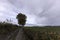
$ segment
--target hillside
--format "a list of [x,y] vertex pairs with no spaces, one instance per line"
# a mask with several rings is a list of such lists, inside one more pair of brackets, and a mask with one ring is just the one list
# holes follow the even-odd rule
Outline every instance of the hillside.
[[[25,40],[60,40],[60,26],[44,26],[44,27],[33,26],[33,27],[24,27],[24,30],[23,33],[24,33]],[[12,39],[12,40],[17,40],[15,39],[19,32],[19,29],[21,29],[21,26],[15,25],[10,23],[0,23],[0,40],[2,40],[5,34],[5,37],[7,36],[8,38],[7,40],[9,39],[9,40]],[[10,36],[11,34],[14,34],[14,35]],[[6,38],[4,40],[6,39]],[[20,34],[21,35],[21,34]],[[7,35],[8,35],[8,36]],[[10,36],[10,37],[9,36]]]
[[18,28],[18,26],[11,23],[0,23],[0,34],[8,34],[14,31]]
[[[60,40],[60,27],[58,26],[54,26],[56,27],[27,27],[25,28],[25,32],[28,37],[27,38],[29,38],[31,40]],[[26,39],[26,40],[27,40],[28,39]]]

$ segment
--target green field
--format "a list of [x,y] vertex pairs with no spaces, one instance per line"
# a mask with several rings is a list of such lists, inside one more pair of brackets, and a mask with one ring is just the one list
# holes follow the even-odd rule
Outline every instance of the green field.
[[25,29],[29,29],[33,31],[56,31],[54,32],[60,31],[60,27],[25,27]]
[[[27,40],[60,40],[60,26],[34,26],[30,27],[28,26],[26,27],[25,25],[24,29],[23,33],[24,31],[24,35],[26,39]],[[8,23],[0,23],[0,36],[2,34],[3,36],[3,34],[7,35],[8,34],[9,35],[15,31],[16,31],[17,28],[18,30],[22,27],[20,26]],[[17,35],[16,33],[18,32],[14,33]],[[15,37],[12,38],[15,39]]]
[[[31,38],[28,39],[32,40],[32,39],[37,40],[60,40],[60,27],[57,26],[53,27],[49,27],[51,26],[47,27],[25,27],[25,30],[27,31],[25,31],[28,37],[29,35],[33,38],[31,39]],[[33,34],[33,37],[32,36]]]

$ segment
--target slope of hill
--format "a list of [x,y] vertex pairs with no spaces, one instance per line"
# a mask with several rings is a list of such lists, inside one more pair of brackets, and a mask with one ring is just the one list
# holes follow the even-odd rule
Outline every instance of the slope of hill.
[[15,31],[18,27],[19,26],[9,23],[0,23],[0,34],[4,34],[9,33]]
[[[29,27],[28,25],[27,27],[24,27],[24,30],[23,33],[24,33],[25,40],[60,40],[60,26],[44,26],[44,27],[34,26],[32,27],[33,26]],[[21,29],[21,26],[15,25],[10,23],[0,23],[0,40],[2,40],[5,37],[5,39],[4,40],[6,39],[7,40],[9,39],[10,40],[11,39],[11,40],[16,40],[16,36],[19,34],[21,38],[21,34],[20,34],[21,32],[19,33],[19,29]],[[29,24],[30,25],[30,24]],[[12,35],[11,35],[12,34]],[[14,35],[13,34],[14,34]],[[7,35],[8,35],[8,36]],[[10,36],[9,35],[10,35]],[[7,36],[7,37],[6,37]]]

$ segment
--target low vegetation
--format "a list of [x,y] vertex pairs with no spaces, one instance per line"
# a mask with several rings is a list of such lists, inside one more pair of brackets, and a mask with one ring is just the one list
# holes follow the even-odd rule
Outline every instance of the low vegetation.
[[18,26],[11,23],[1,22],[0,23],[0,34],[8,34],[14,31],[18,28]]
[[26,40],[60,40],[60,27],[59,26],[51,27],[53,26],[49,27],[25,27],[24,33],[25,33],[26,36],[27,34],[26,38],[27,36]]
[[[43,27],[24,27],[24,35],[26,39],[27,40],[60,40],[60,27],[58,26],[53,26],[55,27],[52,26],[48,27],[50,26],[46,27],[47,26]],[[2,22],[2,24],[0,21],[0,34],[9,34],[13,32],[20,27],[20,26],[12,24],[13,23],[6,23]]]

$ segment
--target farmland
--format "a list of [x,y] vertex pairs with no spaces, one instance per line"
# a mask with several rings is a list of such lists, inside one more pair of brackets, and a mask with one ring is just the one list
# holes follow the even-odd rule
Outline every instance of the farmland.
[[[43,26],[42,28],[41,26],[32,26],[32,27],[27,26],[27,27],[24,27],[24,31],[23,32],[24,33],[25,40],[60,40],[60,26]],[[14,35],[10,37],[15,40],[15,39],[19,31],[18,31],[19,29],[21,29],[21,26],[15,25],[14,24],[10,24],[10,23],[0,23],[0,36],[5,35],[5,38],[7,34],[8,36],[10,36],[12,32]],[[18,30],[17,29],[18,29]],[[16,30],[17,30],[17,31]],[[16,32],[15,31],[16,31]],[[14,32],[15,32],[15,33]]]
[[[27,31],[27,36],[30,35],[31,36],[30,39],[33,40],[60,40],[60,27],[58,26],[54,26],[56,27],[25,27],[26,30],[27,28],[26,33]],[[28,30],[29,30],[29,31],[28,32]]]
[[51,27],[52,26],[48,27],[40,27],[36,26],[38,27],[25,27],[25,29],[28,29],[32,31],[53,31],[57,32],[60,31],[60,27],[59,26]]

